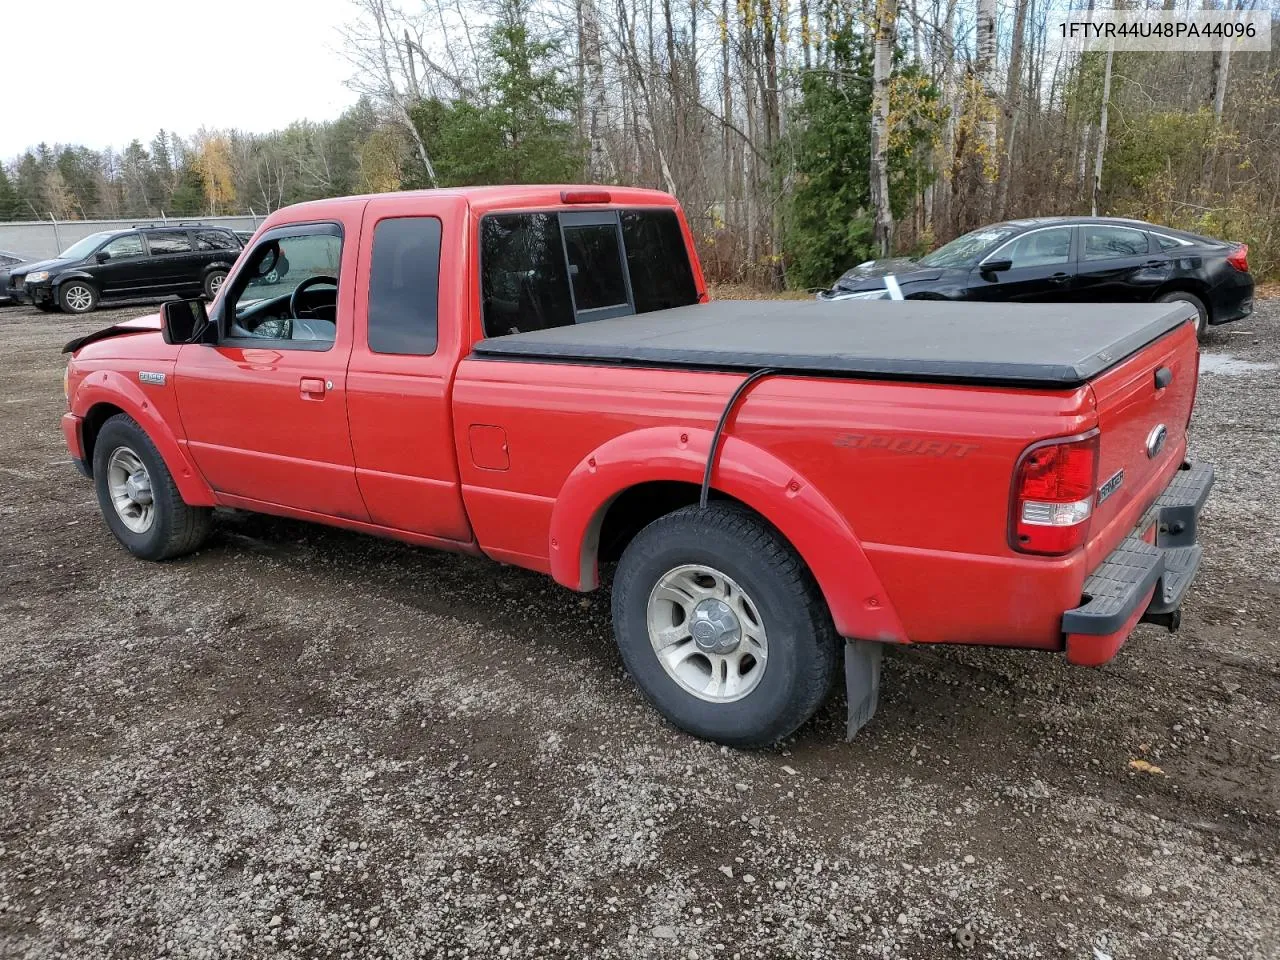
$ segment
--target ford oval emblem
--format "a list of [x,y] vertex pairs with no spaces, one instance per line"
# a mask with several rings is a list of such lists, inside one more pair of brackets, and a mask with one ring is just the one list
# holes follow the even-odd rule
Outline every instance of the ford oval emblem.
[[1146,441],[1146,450],[1148,458],[1153,459],[1157,457],[1164,447],[1167,437],[1167,430],[1165,424],[1159,424],[1152,429],[1148,435]]

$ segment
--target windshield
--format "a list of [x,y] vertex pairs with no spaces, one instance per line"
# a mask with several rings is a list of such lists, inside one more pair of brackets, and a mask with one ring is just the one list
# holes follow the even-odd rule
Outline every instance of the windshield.
[[112,234],[108,232],[101,232],[90,235],[75,243],[59,254],[59,259],[80,259],[86,256]]
[[957,267],[969,265],[974,262],[985,252],[1014,235],[1022,228],[1009,225],[995,225],[976,230],[955,239],[920,259],[918,265],[930,267]]

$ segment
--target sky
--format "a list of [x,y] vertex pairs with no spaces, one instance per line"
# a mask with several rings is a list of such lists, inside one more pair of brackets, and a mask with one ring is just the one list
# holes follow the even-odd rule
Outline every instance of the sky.
[[[351,0],[45,0],[40,4],[15,4],[12,11],[25,26],[0,45],[0,94],[6,104],[0,124],[0,160],[9,160],[42,141],[122,148],[135,137],[147,145],[161,127],[186,137],[203,127],[267,132],[299,119],[332,120],[357,98],[343,83],[353,71],[342,55],[338,28],[354,17]],[[37,22],[46,40],[36,40],[27,28]]]

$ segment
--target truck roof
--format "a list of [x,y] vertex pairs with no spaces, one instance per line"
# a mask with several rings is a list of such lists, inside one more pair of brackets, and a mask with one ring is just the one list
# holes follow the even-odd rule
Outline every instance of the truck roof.
[[1185,303],[1125,304],[1056,304],[964,303],[908,300],[851,303],[835,301],[722,301],[486,339],[475,345],[477,357],[736,370],[774,369],[783,372],[992,384],[1060,389],[1081,385],[1194,317],[1194,309]]
[[677,201],[669,194],[653,189],[585,184],[559,184],[555,185],[518,185],[454,187],[349,196],[308,201],[281,209],[308,213],[329,207],[376,199],[384,200],[397,197],[455,197],[464,199],[473,210],[480,214],[493,210],[517,208],[559,207],[563,205],[562,193],[571,192],[608,193],[610,198],[607,203],[594,206],[646,205],[675,206]]

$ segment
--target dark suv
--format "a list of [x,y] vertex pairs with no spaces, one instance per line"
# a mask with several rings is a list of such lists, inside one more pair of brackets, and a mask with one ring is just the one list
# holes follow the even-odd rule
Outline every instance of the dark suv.
[[54,259],[24,264],[10,273],[10,288],[7,292],[12,298],[32,302],[38,309],[79,314],[93,311],[101,301],[166,297],[172,295],[214,297],[243,246],[231,229],[195,224],[157,226],[143,225],[129,229],[100,232],[78,241]]

